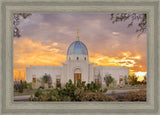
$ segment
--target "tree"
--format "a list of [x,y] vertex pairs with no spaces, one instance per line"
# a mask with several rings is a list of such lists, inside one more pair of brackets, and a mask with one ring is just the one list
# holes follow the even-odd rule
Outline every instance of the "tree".
[[129,83],[132,85],[134,85],[138,84],[137,78],[138,79],[135,74],[132,75],[130,75],[129,78]]
[[113,82],[114,80],[111,75],[112,74],[106,74],[104,78],[106,85],[109,86],[109,84]]
[[27,89],[27,82],[25,80],[23,83],[22,81],[23,88],[26,89]]
[[19,91],[21,93],[23,93],[23,84],[22,80],[20,80]]
[[42,78],[42,79],[44,83],[48,83],[50,86],[52,83],[52,79],[50,75],[45,73],[45,74]]
[[128,25],[128,27],[134,26],[133,25],[137,20],[138,22],[138,29],[137,27],[136,32],[139,32],[138,37],[144,32],[145,32],[147,27],[146,28],[147,24],[147,14],[142,14],[130,13],[132,14],[124,13],[115,13],[117,14],[112,13],[111,15],[111,19],[113,24],[117,22],[123,22],[127,20],[131,20],[130,21]]
[[147,79],[145,74],[143,81],[141,82],[144,84],[148,83],[147,82]]
[[25,19],[31,15],[31,13],[15,13],[13,16],[13,31],[14,37],[20,37],[21,35],[20,31],[18,27],[18,26],[20,23],[20,18],[21,18]]

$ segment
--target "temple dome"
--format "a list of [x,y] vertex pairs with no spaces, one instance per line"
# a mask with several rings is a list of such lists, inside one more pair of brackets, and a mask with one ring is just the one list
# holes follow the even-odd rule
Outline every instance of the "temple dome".
[[69,47],[67,53],[67,55],[88,55],[88,51],[86,46],[85,45],[85,44],[78,40],[76,41],[74,41]]

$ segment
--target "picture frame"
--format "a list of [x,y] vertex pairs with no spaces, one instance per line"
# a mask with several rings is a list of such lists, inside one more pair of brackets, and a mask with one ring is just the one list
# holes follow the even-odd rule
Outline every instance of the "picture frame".
[[[147,113],[150,114],[159,114],[159,99],[158,95],[160,94],[159,89],[159,71],[160,73],[159,63],[160,57],[159,52],[159,48],[160,40],[158,35],[159,31],[159,1],[147,0],[137,0],[133,1],[127,0],[111,1],[113,0],[81,0],[83,1],[75,0],[45,0],[41,1],[35,0],[0,0],[1,8],[1,12],[0,16],[1,22],[1,36],[0,38],[1,48],[0,52],[1,56],[0,68],[1,94],[1,114],[20,114],[24,113],[29,114],[86,114],[104,114],[108,113],[117,114],[132,114],[130,113],[143,114]],[[34,13],[118,13],[122,12],[131,13],[135,12],[136,13],[146,13],[147,15],[147,76],[147,102],[14,102],[13,99],[13,40],[12,23],[13,19],[12,15],[17,12]]]

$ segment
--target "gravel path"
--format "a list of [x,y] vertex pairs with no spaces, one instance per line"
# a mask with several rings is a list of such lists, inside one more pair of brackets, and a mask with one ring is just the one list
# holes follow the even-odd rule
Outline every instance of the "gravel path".
[[30,95],[25,95],[21,96],[14,96],[14,101],[28,101],[30,97]]
[[119,94],[123,93],[134,92],[132,91],[136,92],[140,90],[141,89],[127,89],[125,90],[109,90],[105,93],[106,95],[111,94],[115,93],[113,94]]

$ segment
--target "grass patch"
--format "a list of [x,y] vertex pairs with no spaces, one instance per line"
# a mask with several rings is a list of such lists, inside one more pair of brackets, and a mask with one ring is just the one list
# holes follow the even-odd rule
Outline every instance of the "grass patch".
[[29,95],[34,95],[37,90],[38,89],[23,89],[23,93],[17,92],[19,91],[14,91],[14,96],[18,96]]
[[[14,96],[18,96],[29,95],[33,95],[39,90],[37,89],[23,89],[23,93],[21,93],[18,91],[14,91]],[[51,90],[52,90],[52,88],[48,88],[46,89],[40,89],[44,92],[47,92]]]

